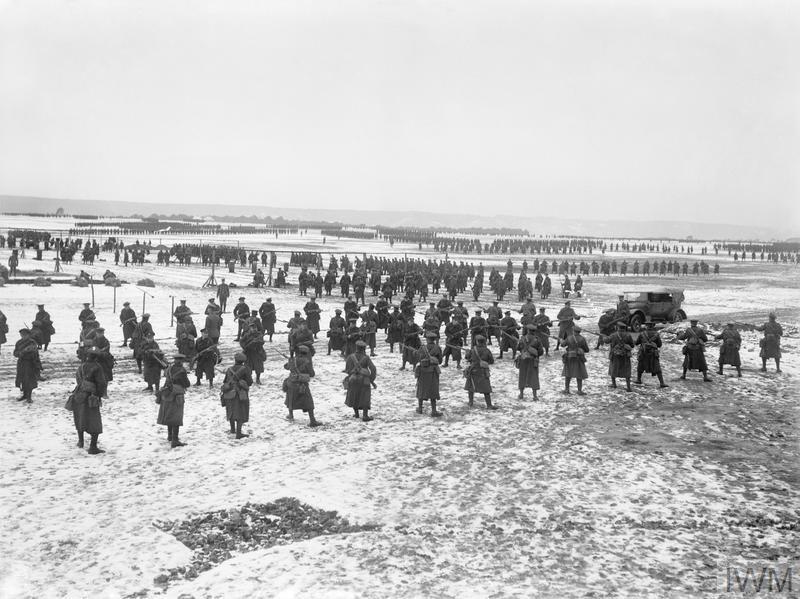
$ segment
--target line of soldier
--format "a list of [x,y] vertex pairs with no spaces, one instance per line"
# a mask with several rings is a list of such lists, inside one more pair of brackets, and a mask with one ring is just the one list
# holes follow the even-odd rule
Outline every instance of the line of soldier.
[[[509,350],[519,372],[519,399],[529,387],[537,400],[539,357],[548,354],[551,322],[541,307],[538,314],[530,298],[520,307],[521,324],[494,301],[484,319],[480,308],[467,323],[468,313],[459,299],[454,306],[445,294],[437,304],[431,303],[421,328],[414,321],[416,307],[410,300],[388,312],[388,304],[359,313],[357,302],[349,297],[344,309],[346,322],[337,308],[328,328],[328,353],[338,349],[345,358],[346,404],[365,421],[370,421],[371,393],[377,372],[365,348],[374,356],[376,329],[383,328],[392,353],[397,342],[402,353],[401,371],[410,363],[417,379],[418,414],[423,412],[423,401],[431,401],[431,416],[438,416],[440,365],[446,367],[451,357],[459,369],[468,333],[472,343],[466,352],[465,387],[471,407],[476,393],[482,393],[488,409],[496,409],[491,397],[490,365],[496,360],[489,346],[495,338],[500,346],[500,359]],[[189,362],[199,386],[204,375],[212,387],[217,365],[221,360],[218,344],[222,322],[220,308],[211,297],[205,310],[206,326],[198,336],[185,299],[175,310],[177,352],[169,365],[157,342],[147,313],[138,322],[129,302],[125,302],[119,316],[123,334],[123,348],[129,344],[147,385],[145,391],[155,392],[160,408],[157,422],[167,427],[171,447],[184,446],[178,435],[183,422],[184,393],[191,384],[184,363]],[[242,350],[235,353],[235,364],[226,371],[220,397],[236,439],[247,437],[241,426],[249,420],[249,387],[260,383],[266,358],[264,335],[271,341],[275,331],[276,309],[268,297],[258,311],[249,309],[242,296],[233,312],[238,322],[237,338]],[[90,454],[103,453],[96,441],[103,428],[99,410],[113,376],[114,361],[109,342],[87,302],[78,317],[81,325],[77,355],[81,362],[76,375],[76,386],[66,406],[73,411],[79,447],[84,447],[84,433],[91,434]],[[314,374],[312,361],[321,312],[313,297],[304,307],[305,319],[298,310],[288,322],[290,353],[284,368],[290,372],[283,385],[290,419],[297,408],[309,413],[309,425],[318,426],[308,383]],[[602,336],[609,345],[609,374],[613,388],[617,378],[625,378],[627,391],[631,390],[631,353],[639,345],[636,384],[642,384],[642,373],[657,376],[661,387],[665,387],[658,354],[663,341],[649,318],[635,341],[620,319],[613,334]],[[567,301],[558,316],[557,344],[564,346],[562,375],[566,381],[563,393],[569,394],[571,379],[576,379],[578,394],[584,394],[583,382],[588,376],[585,365],[589,347],[575,321],[580,319]],[[39,349],[45,350],[50,337],[40,338],[27,328],[21,330],[14,352],[17,362],[16,386],[24,392],[20,400],[30,401],[42,371]],[[705,353],[706,334],[693,319],[690,326],[678,336],[685,341],[682,380],[688,370],[699,370],[708,381]],[[780,373],[780,341],[783,331],[772,312],[767,323],[757,328],[765,333],[761,343],[762,371],[766,371],[766,361],[773,358]],[[731,322],[720,335],[719,374],[724,365],[733,365],[741,377],[740,335]],[[52,323],[42,304],[34,321]],[[439,346],[441,325],[445,326],[444,350]],[[0,331],[8,327],[0,311]],[[426,344],[419,342],[423,332]]]

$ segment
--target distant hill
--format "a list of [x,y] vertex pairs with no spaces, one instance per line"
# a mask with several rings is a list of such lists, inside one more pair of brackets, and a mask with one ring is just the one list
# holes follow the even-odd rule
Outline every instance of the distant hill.
[[123,217],[135,214],[148,216],[154,213],[165,215],[176,214],[192,214],[199,217],[253,216],[262,217],[266,216],[305,220],[340,222],[351,224],[434,227],[514,227],[526,229],[536,236],[552,234],[651,238],[741,239],[780,240],[797,234],[797,230],[789,230],[778,224],[773,228],[766,227],[680,221],[588,220],[535,217],[524,213],[513,215],[484,215],[414,211],[345,210],[294,208],[225,204],[199,204],[159,203],[83,200],[0,195],[0,212],[34,212],[54,214],[60,207],[68,214],[88,214]]

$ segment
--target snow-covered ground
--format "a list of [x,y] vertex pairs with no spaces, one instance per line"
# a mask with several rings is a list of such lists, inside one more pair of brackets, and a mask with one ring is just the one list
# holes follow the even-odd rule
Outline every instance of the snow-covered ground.
[[[140,315],[143,295],[133,284],[146,276],[157,282],[145,302],[162,348],[172,349],[171,295],[201,313],[213,290],[199,288],[210,273],[200,267],[114,267],[113,261],[65,267],[73,275],[82,268],[99,278],[107,267],[131,283],[117,289],[115,315],[112,287],[94,286],[95,309],[119,360],[104,408],[103,456],[92,456],[76,448],[71,416],[62,406],[73,384],[80,303],[91,300],[91,289],[58,284],[47,288],[11,284],[0,288],[0,308],[9,318],[9,341],[0,354],[0,398],[7,407],[0,428],[2,534],[6,541],[0,566],[0,597],[122,597],[130,595],[182,597],[416,597],[715,596],[723,593],[726,568],[797,563],[799,517],[797,405],[800,358],[797,335],[800,272],[794,267],[734,261],[713,255],[706,260],[722,264],[720,277],[586,277],[584,298],[573,301],[590,328],[618,291],[665,284],[686,287],[686,312],[715,327],[732,314],[738,321],[762,323],[775,307],[785,328],[783,374],[758,372],[758,334],[743,331],[743,378],[727,373],[704,385],[697,372],[680,382],[681,345],[668,342],[661,356],[670,388],[659,392],[651,379],[630,394],[608,388],[606,351],[590,353],[588,396],[561,396],[560,354],[542,360],[542,401],[517,400],[516,371],[509,356],[492,369],[498,412],[467,408],[461,373],[452,367],[442,371],[442,420],[415,414],[413,373],[397,371],[401,360],[379,339],[373,423],[357,422],[343,403],[341,357],[324,355],[324,334],[319,337],[312,390],[323,427],[308,429],[303,417],[287,422],[281,391],[286,335],[269,344],[264,385],[253,389],[249,439],[232,440],[216,388],[192,387],[187,394],[183,449],[169,449],[164,428],[155,424],[157,409],[121,340],[118,311],[126,299]],[[337,510],[351,522],[379,524],[375,531],[320,537],[240,555],[192,579],[164,587],[153,582],[162,572],[189,563],[191,551],[153,522],[292,496],[317,508]],[[11,351],[21,325],[30,321],[43,301],[57,329],[50,351],[42,354],[45,378],[30,405],[16,402]],[[391,248],[380,241],[322,240],[312,233],[263,241],[265,249],[318,248],[326,253],[417,252],[413,246]],[[284,290],[247,288],[249,271],[216,274],[238,284],[252,309],[271,296],[283,321],[307,301],[297,295],[295,267]],[[223,368],[233,362],[235,328],[228,313],[222,338]],[[52,271],[52,253],[37,263],[29,250],[20,269]],[[336,289],[332,298],[322,298],[323,328],[341,300]],[[508,256],[452,257],[503,265]],[[555,296],[544,304],[553,318],[561,303]],[[608,258],[642,260],[642,255],[609,254]],[[708,351],[709,365],[716,366],[716,346]],[[524,257],[512,257],[518,270]],[[503,305],[519,308],[511,297]],[[0,249],[2,264],[10,253]]]

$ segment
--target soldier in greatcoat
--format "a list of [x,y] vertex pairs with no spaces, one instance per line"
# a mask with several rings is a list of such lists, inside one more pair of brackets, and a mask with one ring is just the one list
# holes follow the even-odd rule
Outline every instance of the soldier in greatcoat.
[[264,329],[266,335],[267,333],[270,343],[275,332],[275,326],[277,319],[276,312],[276,308],[272,301],[272,298],[267,298],[265,302],[259,307],[259,313]]
[[524,388],[531,388],[533,393],[533,400],[538,399],[537,392],[540,387],[539,378],[539,358],[544,354],[544,349],[537,333],[538,329],[537,325],[531,323],[526,325],[524,335],[519,339],[517,347],[519,354],[516,356],[515,363],[519,370],[518,379],[519,399],[524,399]]
[[285,404],[288,409],[288,420],[294,420],[294,410],[301,410],[309,414],[309,427],[314,427],[322,425],[315,419],[314,410],[315,406],[309,385],[310,379],[314,377],[315,373],[307,345],[303,345],[298,347],[296,356],[288,360],[284,367],[290,373],[283,383],[283,390],[286,394]]
[[215,375],[215,367],[219,360],[219,352],[218,345],[212,341],[206,329],[201,329],[201,336],[195,341],[195,359],[194,357],[196,381],[195,385],[200,385],[203,374],[209,382],[209,386],[213,388],[213,382]]
[[420,339],[421,329],[414,321],[413,316],[407,318],[403,327],[402,364],[399,370],[405,370],[407,362],[413,367],[417,362],[417,351],[421,345]]
[[697,318],[690,320],[690,326],[676,337],[685,342],[683,349],[684,358],[683,367],[683,373],[680,378],[685,380],[687,371],[690,370],[699,370],[703,375],[703,379],[706,383],[711,381],[707,374],[707,363],[705,357],[705,345],[708,340],[705,331],[699,327]]
[[466,333],[466,328],[462,320],[458,319],[454,319],[447,324],[445,328],[445,347],[443,353],[444,362],[442,366],[447,367],[451,357],[456,363],[458,369],[461,369],[462,350],[464,343],[464,337]]
[[609,375],[611,379],[611,387],[616,389],[616,378],[624,378],[626,382],[626,391],[631,393],[631,353],[634,347],[634,341],[627,329],[625,322],[617,322],[616,327],[616,331],[610,335],[608,339],[609,346]]
[[562,393],[570,394],[570,382],[574,378],[577,384],[577,391],[579,395],[584,395],[583,386],[583,380],[589,378],[585,364],[586,360],[586,354],[590,352],[585,338],[581,334],[581,329],[577,326],[573,326],[568,332],[564,341],[564,352],[562,356],[563,367],[562,371],[562,375],[565,379],[565,388]]
[[738,377],[741,377],[741,360],[740,356],[741,336],[735,327],[735,323],[729,322],[724,330],[720,334],[715,336],[715,339],[723,341],[720,347],[718,374],[723,375],[723,366],[727,364],[734,366],[737,370]]
[[123,340],[121,347],[127,347],[129,339],[133,338],[133,334],[136,327],[136,321],[137,319],[135,311],[130,306],[130,301],[125,301],[119,315],[120,323],[122,328]]
[[22,391],[22,396],[17,401],[23,401],[32,402],[32,390],[37,388],[42,366],[40,359],[37,342],[33,338],[29,329],[19,329],[20,339],[16,342],[13,354],[17,359],[16,370],[15,386]]
[[41,333],[41,338],[39,342],[42,350],[47,352],[48,346],[55,331],[50,314],[43,308],[45,308],[44,304],[37,304],[38,310],[33,320],[34,323],[38,322],[39,323],[38,327]]
[[519,326],[516,321],[511,315],[511,311],[506,311],[504,316],[499,322],[501,339],[500,340],[500,348],[499,358],[502,359],[504,353],[512,351],[512,359],[516,358],[517,347],[519,342]]
[[76,386],[67,403],[67,407],[73,412],[73,420],[78,439],[77,447],[84,448],[84,433],[90,433],[90,446],[87,453],[94,455],[106,452],[97,446],[99,436],[103,431],[100,409],[102,398],[107,398],[107,381],[103,373],[103,369],[97,361],[100,352],[91,347],[87,352],[87,359],[78,368],[76,374]]
[[550,338],[550,328],[552,325],[550,318],[546,315],[544,307],[539,307],[539,313],[533,317],[533,324],[537,325],[537,334],[544,349],[546,356],[549,356]]
[[314,297],[311,297],[304,307],[304,311],[306,315],[306,323],[309,329],[315,338],[320,330],[320,325],[319,327],[321,310]]
[[145,339],[139,347],[141,353],[143,365],[143,377],[148,386],[143,390],[149,392],[158,391],[160,388],[161,370],[167,366],[164,360],[164,354],[162,353],[158,344],[155,340],[153,332],[149,330],[146,334]]
[[233,315],[237,322],[237,335],[234,341],[240,341],[242,333],[245,328],[245,322],[250,314],[250,309],[245,301],[245,297],[239,297],[239,303],[233,308]]
[[426,345],[418,350],[418,361],[414,370],[417,381],[416,388],[416,395],[418,402],[417,413],[423,414],[423,402],[430,400],[431,404],[431,416],[435,417],[443,415],[436,408],[436,403],[440,399],[439,388],[440,366],[443,356],[442,351],[437,342],[437,335],[429,332],[426,336]]
[[165,371],[165,377],[164,386],[156,393],[156,403],[160,405],[156,424],[167,426],[168,431],[167,439],[173,448],[187,445],[179,439],[179,429],[183,424],[185,397],[185,391],[191,384],[183,364],[187,357],[182,354],[176,354],[173,358],[173,363]]
[[490,365],[494,363],[494,356],[486,345],[486,338],[482,335],[478,335],[475,339],[475,344],[466,354],[465,358],[468,364],[464,371],[464,375],[466,379],[464,389],[468,391],[468,406],[473,407],[475,393],[483,393],[487,409],[496,410],[497,406],[493,405],[491,397],[492,389],[490,378]]
[[395,342],[402,345],[403,341],[403,334],[404,318],[402,314],[399,310],[398,306],[394,306],[392,313],[390,313],[388,317],[386,342],[390,344],[390,353],[394,352]]
[[761,350],[760,355],[762,362],[761,372],[767,372],[766,364],[768,359],[774,359],[776,366],[776,372],[780,373],[781,348],[780,342],[783,332],[781,325],[777,322],[775,313],[770,311],[768,322],[755,328],[756,330],[763,331],[764,336],[760,341]]
[[267,358],[264,346],[264,341],[263,334],[254,326],[252,326],[243,332],[240,340],[240,344],[245,355],[247,365],[256,376],[255,384],[261,384],[261,375],[264,371],[264,364]]
[[327,333],[328,341],[328,355],[330,355],[331,351],[343,351],[345,344],[345,329],[347,324],[342,316],[341,317],[342,310],[337,308],[335,311],[335,316],[330,319],[329,324],[329,328]]
[[[374,419],[368,414],[371,407],[371,389],[376,388],[375,381],[377,371],[369,356],[365,354],[366,345],[364,341],[358,340],[356,344],[356,351],[347,357],[344,371],[346,375],[345,382],[346,393],[345,404],[353,409],[355,418],[362,417],[363,422],[368,422]],[[363,417],[359,412],[363,411]]]
[[639,348],[637,356],[637,375],[636,384],[642,384],[641,376],[644,372],[648,372],[653,376],[657,376],[660,384],[660,388],[666,388],[660,364],[660,349],[662,346],[662,342],[659,332],[655,329],[653,321],[648,316],[645,322],[645,329],[640,332],[636,340],[636,344]]
[[230,424],[230,432],[236,435],[237,440],[250,436],[242,432],[242,425],[249,421],[249,390],[253,383],[251,371],[246,362],[248,357],[242,352],[237,352],[234,356],[235,364],[227,369],[221,390],[221,401],[226,410],[226,417]]

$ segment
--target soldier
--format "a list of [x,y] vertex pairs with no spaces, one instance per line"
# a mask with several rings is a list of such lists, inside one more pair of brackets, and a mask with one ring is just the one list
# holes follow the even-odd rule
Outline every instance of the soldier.
[[41,339],[40,344],[42,351],[47,351],[51,338],[55,331],[50,315],[44,308],[44,304],[37,304],[38,310],[33,320],[34,323],[39,322],[38,328],[41,330]]
[[549,276],[549,274],[545,274],[545,278],[542,282],[541,293],[541,299],[546,300],[552,292],[552,282]]
[[230,290],[229,285],[225,282],[225,278],[222,278],[220,283],[217,288],[216,296],[219,300],[220,311],[225,314],[226,308],[228,298],[230,295]]
[[570,394],[570,383],[572,378],[576,379],[578,394],[584,395],[582,388],[583,381],[589,377],[585,365],[586,359],[585,354],[589,352],[588,345],[584,337],[580,335],[581,329],[576,324],[567,333],[564,345],[565,351],[562,357],[563,364],[562,375],[565,379],[565,385],[564,394]]
[[81,323],[87,320],[95,319],[95,315],[93,311],[90,307],[91,304],[88,302],[84,302],[83,305],[84,307],[79,314],[78,318]]
[[693,319],[689,321],[691,326],[677,336],[678,339],[686,341],[683,348],[684,359],[683,366],[683,373],[680,378],[685,381],[687,370],[697,370],[703,373],[703,379],[706,383],[712,381],[707,375],[707,366],[705,356],[705,345],[708,340],[706,334],[698,325],[698,319]]
[[436,410],[436,402],[440,399],[439,386],[440,369],[439,365],[442,360],[442,351],[436,342],[437,335],[429,332],[426,336],[427,344],[418,351],[418,362],[414,370],[417,381],[416,388],[416,395],[418,402],[417,414],[423,414],[423,402],[430,400],[431,404],[431,417],[443,416]]
[[489,307],[486,312],[486,317],[488,326],[486,334],[488,345],[492,345],[492,339],[493,337],[497,339],[499,346],[502,338],[500,323],[500,320],[503,314],[502,310],[498,305],[498,301],[494,300],[492,306]]
[[734,366],[737,370],[738,377],[741,377],[741,360],[740,355],[741,337],[733,322],[728,322],[727,327],[720,334],[715,336],[715,339],[723,341],[720,347],[718,374],[723,375],[723,365],[728,364]]
[[181,299],[179,306],[175,308],[173,315],[176,322],[181,322],[185,316],[188,316],[192,314],[191,310],[186,304],[187,299]]
[[106,452],[97,446],[98,438],[103,431],[100,409],[101,403],[101,398],[107,398],[107,381],[104,376],[103,369],[97,362],[99,354],[95,348],[90,348],[87,352],[87,361],[82,363],[78,368],[76,374],[76,386],[67,403],[67,407],[73,412],[73,420],[78,438],[77,447],[84,448],[84,434],[89,433],[91,438],[88,453],[94,455]]
[[429,307],[426,311],[424,315],[424,321],[430,318],[434,318],[438,321],[438,310],[436,306],[435,302],[430,302]]
[[221,329],[223,322],[220,313],[212,311],[206,315],[205,328],[213,344],[218,345],[221,334]]
[[188,313],[182,312],[181,317],[176,326],[176,339],[175,343],[179,354],[185,355],[190,361],[194,354],[195,343],[197,336],[197,331],[191,317]]
[[544,348],[537,333],[539,327],[535,324],[528,324],[525,328],[525,334],[519,339],[517,348],[519,352],[518,360],[515,357],[515,364],[519,370],[518,384],[519,390],[519,399],[524,399],[524,388],[531,388],[533,393],[533,400],[538,399],[537,392],[540,387],[539,378],[539,358],[544,354]]
[[250,308],[245,302],[245,297],[239,297],[239,303],[233,308],[233,315],[237,322],[237,335],[234,341],[240,341],[241,336],[245,326],[245,321],[250,314]]
[[329,329],[327,333],[328,341],[328,355],[330,355],[332,350],[339,351],[343,351],[345,343],[345,333],[346,321],[341,317],[342,310],[337,308],[335,311],[335,316],[330,319],[329,324]]
[[473,406],[475,392],[484,394],[487,409],[495,410],[499,408],[492,404],[491,395],[492,389],[490,379],[490,365],[494,363],[494,358],[492,353],[486,345],[486,338],[482,335],[475,336],[475,344],[466,355],[466,359],[468,364],[464,371],[466,380],[464,389],[468,391],[468,402],[469,408]]
[[341,293],[342,297],[348,297],[350,288],[351,279],[348,273],[345,270],[345,272],[340,279],[340,285]]
[[559,329],[556,349],[559,349],[561,343],[566,337],[571,329],[574,325],[574,320],[578,320],[582,316],[577,315],[571,305],[571,303],[568,299],[565,303],[563,308],[558,313],[557,318],[559,325]]
[[377,320],[376,324],[377,328],[383,330],[385,334],[386,332],[389,320],[389,304],[386,298],[380,296],[375,305],[377,316]]
[[451,356],[456,363],[458,369],[461,369],[462,349],[464,342],[465,328],[462,321],[453,319],[445,328],[445,348],[443,352],[444,361],[443,366],[448,367]]
[[487,322],[482,315],[482,311],[479,309],[475,311],[475,315],[469,320],[469,328],[471,332],[471,347],[475,347],[478,337],[482,337],[486,340],[487,328]]
[[196,340],[194,358],[196,381],[195,385],[200,385],[203,374],[209,382],[209,387],[213,387],[213,383],[215,372],[215,367],[219,360],[219,352],[217,344],[213,342],[208,333],[207,329],[202,329],[200,337]]
[[456,306],[452,310],[452,318],[460,320],[464,324],[468,321],[468,311],[463,305],[463,300],[458,300]]
[[141,317],[141,321],[137,323],[131,340],[131,346],[135,360],[136,360],[139,373],[142,374],[143,354],[141,348],[147,338],[148,334],[155,336],[154,335],[152,324],[149,321],[149,313],[143,313]]
[[313,335],[306,325],[305,321],[301,321],[290,335],[290,357],[292,357],[299,347],[304,346],[309,348],[309,359],[315,354],[314,345],[314,339]]
[[125,301],[119,315],[120,322],[122,329],[123,339],[124,337],[123,344],[119,347],[128,347],[128,339],[132,339],[136,326],[136,321],[137,319],[135,311],[130,306],[130,301]]
[[32,390],[38,387],[38,383],[42,369],[42,365],[40,360],[37,341],[33,339],[29,329],[25,328],[19,330],[20,338],[16,343],[13,355],[17,358],[15,386],[22,391],[22,395],[17,401],[27,401],[27,403],[32,403]]
[[776,373],[781,373],[780,365],[781,353],[780,342],[783,332],[781,325],[777,322],[775,313],[770,311],[768,322],[763,325],[756,327],[756,330],[764,332],[764,337],[760,341],[760,356],[762,360],[762,365],[761,372],[767,372],[766,362],[771,358],[775,360],[776,368]]
[[446,326],[449,323],[451,314],[453,308],[451,300],[448,298],[447,294],[443,294],[441,299],[437,302],[438,315],[437,313],[438,320]]
[[616,318],[616,309],[606,309],[600,317],[598,321],[598,329],[600,334],[597,337],[597,343],[595,349],[598,350],[602,347],[604,340],[613,333],[616,328],[617,319]]
[[402,347],[403,339],[404,316],[400,312],[398,306],[393,306],[393,312],[389,316],[387,327],[387,332],[386,341],[390,346],[390,353],[394,353],[394,347],[395,343],[399,343]]
[[208,315],[214,313],[220,314],[221,310],[220,306],[215,303],[215,298],[209,298],[208,303],[203,314]]
[[[377,328],[376,319],[367,317],[364,321],[360,328],[361,337],[367,344],[370,349],[370,356],[375,357],[376,339],[376,334]],[[365,313],[362,318],[365,316],[370,313]]]
[[259,312],[265,333],[268,335],[270,343],[275,331],[275,325],[277,320],[276,313],[276,308],[272,302],[272,298],[267,298],[265,302],[260,306]]
[[9,331],[6,315],[0,310],[0,351],[3,344],[7,343],[7,334]]
[[316,427],[321,425],[314,417],[314,403],[309,386],[310,380],[315,374],[307,345],[298,346],[298,356],[290,358],[284,366],[284,369],[289,370],[289,376],[283,381],[283,390],[286,394],[285,404],[289,411],[288,420],[294,420],[293,410],[301,410],[309,414],[309,427]]
[[156,393],[160,388],[161,369],[166,367],[164,360],[164,356],[154,338],[154,334],[152,330],[147,332],[144,340],[139,348],[143,363],[143,371],[144,379],[148,386],[143,391],[153,392],[155,387]]
[[428,316],[427,316],[423,323],[422,328],[425,334],[429,333],[433,333],[438,340],[439,336],[439,331],[441,324],[438,318],[438,313],[439,312],[435,311]]
[[416,365],[417,361],[417,350],[421,347],[420,337],[421,329],[414,321],[413,317],[409,317],[406,321],[403,328],[402,363],[400,370],[406,370],[406,363],[410,363],[412,367]]
[[264,341],[263,334],[255,326],[251,326],[241,335],[240,344],[246,357],[246,364],[256,376],[255,383],[260,385],[261,381],[260,377],[264,370],[264,363],[267,357],[264,348]]
[[346,357],[356,352],[356,342],[361,340],[361,331],[357,323],[357,319],[355,317],[348,319],[347,327],[345,331],[345,341],[344,356]]
[[524,317],[526,316],[532,319],[536,316],[536,310],[535,305],[531,297],[527,297],[525,303],[522,304],[518,312]]
[[550,328],[552,323],[548,316],[545,313],[545,307],[539,307],[539,313],[534,317],[533,322],[537,327],[537,333],[546,356],[549,356],[550,338]]
[[183,424],[185,397],[185,391],[191,384],[183,364],[186,359],[185,355],[178,353],[173,358],[173,364],[168,367],[165,372],[165,383],[163,388],[156,393],[156,402],[159,406],[157,424],[167,426],[168,432],[167,440],[171,443],[171,448],[181,447],[187,444],[179,440],[179,429]]
[[357,301],[353,300],[352,296],[348,296],[346,301],[344,303],[344,316],[348,321],[352,318],[359,318],[359,310]]
[[649,316],[645,320],[645,330],[641,331],[636,340],[636,345],[639,345],[637,360],[637,375],[636,384],[642,385],[641,377],[644,372],[649,372],[653,376],[657,376],[660,384],[660,388],[665,388],[669,386],[664,383],[662,371],[660,365],[660,349],[662,345],[662,341],[658,332],[654,327],[654,323]]
[[362,415],[358,411],[363,410],[362,421],[367,422],[374,420],[368,413],[371,408],[371,389],[376,388],[375,381],[377,371],[369,356],[365,354],[366,345],[364,341],[358,340],[356,344],[356,351],[348,356],[345,366],[345,386],[347,390],[345,404],[354,409],[354,418],[358,418]]
[[104,376],[107,383],[113,381],[113,367],[116,361],[110,351],[110,341],[104,336],[105,329],[101,327],[97,327],[92,342],[95,350],[97,354],[96,359],[97,363],[102,367]]
[[626,382],[626,391],[631,393],[631,352],[634,346],[634,342],[631,336],[626,330],[627,328],[624,322],[617,322],[615,332],[609,336],[608,341],[610,346],[609,351],[609,375],[611,378],[611,387],[616,389],[616,377],[624,378]]
[[625,323],[627,325],[629,321],[630,317],[630,310],[628,302],[625,299],[624,294],[619,294],[617,303],[614,315],[616,321]]
[[502,359],[504,352],[512,350],[512,359],[516,358],[517,347],[519,342],[519,335],[517,322],[511,315],[511,311],[506,311],[504,318],[500,320],[500,335],[501,333],[499,358]]
[[250,368],[245,363],[248,357],[242,352],[237,352],[234,357],[235,364],[227,369],[221,391],[221,403],[226,409],[226,417],[230,424],[230,432],[236,435],[236,439],[241,439],[250,436],[242,432],[242,425],[249,421],[249,389],[253,382]]
[[316,340],[317,334],[320,330],[319,321],[320,323],[320,315],[321,311],[314,297],[311,297],[304,307],[304,311],[306,315],[306,324]]
[[245,328],[248,329],[254,326],[260,333],[264,333],[264,328],[260,318],[259,317],[259,312],[256,310],[251,310],[250,316],[246,319],[245,324]]

